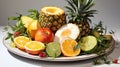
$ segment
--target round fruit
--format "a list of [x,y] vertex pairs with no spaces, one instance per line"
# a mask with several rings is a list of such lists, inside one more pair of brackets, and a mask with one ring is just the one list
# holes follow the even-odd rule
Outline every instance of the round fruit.
[[91,51],[97,44],[97,39],[93,36],[85,36],[87,37],[83,37],[80,41],[80,46],[81,50],[86,51]]
[[19,37],[15,37],[14,40],[15,45],[20,49],[22,50],[26,49],[24,47],[27,42],[31,41],[28,37],[22,36],[17,36]]
[[54,38],[54,35],[52,31],[48,28],[41,28],[39,29],[38,29],[35,35],[35,41],[39,41],[44,43],[53,42]]
[[40,28],[40,25],[38,21],[39,20],[35,20],[29,24],[27,28],[28,31],[32,39],[33,38],[34,39],[35,38],[35,34],[38,29]]
[[31,42],[27,42],[25,45],[25,49],[27,53],[34,54],[39,54],[40,52],[41,51],[45,49],[45,45],[43,43],[36,41],[29,41]]
[[62,38],[67,37],[71,37],[69,38],[76,39],[77,38],[80,32],[78,26],[76,24],[68,23],[70,24],[63,25],[55,34],[54,42],[55,41],[56,42],[60,42]]
[[47,57],[47,54],[45,52],[41,51],[39,54],[40,57]]
[[48,56],[53,57],[57,57],[61,55],[60,45],[59,44],[55,42],[50,42],[52,43],[48,43],[46,46],[46,51],[48,55]]
[[77,56],[80,52],[80,48],[75,50],[74,51],[74,47],[78,44],[77,43],[74,39],[70,38],[65,38],[65,40],[61,41],[61,50],[64,56]]
[[20,32],[14,32],[14,37],[16,37],[20,35]]
[[37,31],[38,30],[29,30],[29,32],[28,30],[29,34],[32,39],[35,39],[35,35]]

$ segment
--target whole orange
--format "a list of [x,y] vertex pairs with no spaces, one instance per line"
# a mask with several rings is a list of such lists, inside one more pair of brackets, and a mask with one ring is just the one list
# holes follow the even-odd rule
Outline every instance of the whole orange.
[[30,32],[29,30],[30,37],[34,39],[35,37],[35,33],[36,35],[37,30],[31,30]]

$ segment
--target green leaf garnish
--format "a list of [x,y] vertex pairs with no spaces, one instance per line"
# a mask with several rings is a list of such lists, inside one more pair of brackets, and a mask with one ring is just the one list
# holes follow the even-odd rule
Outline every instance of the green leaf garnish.
[[31,9],[27,11],[31,13],[28,15],[28,16],[36,20],[40,19],[39,18],[39,14],[38,10],[32,9]]
[[78,43],[74,48],[74,50],[76,50],[80,48],[80,40]]
[[10,38],[13,38],[13,34],[8,32],[7,34],[9,35],[4,39],[6,40]]
[[113,34],[116,33],[112,30],[108,32],[111,34]]
[[93,64],[96,65],[98,65],[102,63],[100,61],[95,59],[94,61],[93,59]]

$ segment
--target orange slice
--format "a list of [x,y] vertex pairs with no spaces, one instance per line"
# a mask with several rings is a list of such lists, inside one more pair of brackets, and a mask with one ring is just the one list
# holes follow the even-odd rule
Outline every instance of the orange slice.
[[25,49],[27,53],[34,54],[39,54],[40,52],[41,51],[45,49],[45,45],[41,42],[35,41],[29,41],[31,42],[27,42],[25,46]]
[[14,37],[14,42],[17,47],[22,50],[26,49],[24,47],[24,46],[26,43],[30,41],[31,40],[27,37],[23,36],[19,36],[15,38]]
[[64,56],[76,56],[80,53],[80,49],[78,49],[74,50],[74,48],[77,44],[77,43],[74,39],[70,38],[67,38],[63,39],[63,40],[61,44],[61,50]]

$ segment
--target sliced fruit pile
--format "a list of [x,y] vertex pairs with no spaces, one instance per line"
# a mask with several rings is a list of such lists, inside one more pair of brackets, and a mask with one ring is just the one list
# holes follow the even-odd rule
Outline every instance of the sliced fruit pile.
[[[19,17],[12,17],[8,19],[11,20],[15,20],[19,21],[12,27],[12,31],[13,29],[14,33],[8,33],[8,37],[6,39],[12,38],[11,39],[15,45],[18,49],[23,50],[28,53],[34,55],[38,55],[41,57],[54,57],[65,56],[69,56],[71,57],[80,55],[84,54],[100,52],[102,50],[103,50],[109,46],[109,42],[112,38],[112,36],[110,35],[106,35],[104,32],[106,31],[101,22],[99,24],[92,28],[90,28],[90,24],[89,24],[91,21],[90,17],[93,17],[96,12],[96,10],[90,10],[90,9],[94,4],[93,0],[65,0],[68,2],[68,6],[66,6],[67,11],[67,15],[64,10],[58,7],[54,6],[42,7],[39,13],[37,10],[29,10],[30,14],[25,16],[20,14]],[[66,22],[66,14],[68,18],[68,22]]]

